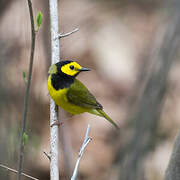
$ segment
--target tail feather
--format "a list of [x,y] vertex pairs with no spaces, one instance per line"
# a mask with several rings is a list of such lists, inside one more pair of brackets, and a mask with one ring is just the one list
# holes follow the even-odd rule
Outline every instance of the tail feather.
[[118,129],[119,129],[118,125],[105,113],[102,109],[97,109],[95,110],[99,113],[96,114],[105,118],[107,120]]

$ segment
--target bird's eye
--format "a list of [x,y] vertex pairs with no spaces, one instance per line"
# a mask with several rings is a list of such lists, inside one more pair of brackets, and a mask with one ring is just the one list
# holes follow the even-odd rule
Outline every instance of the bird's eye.
[[71,64],[70,69],[73,70],[74,68],[73,64],[72,66]]

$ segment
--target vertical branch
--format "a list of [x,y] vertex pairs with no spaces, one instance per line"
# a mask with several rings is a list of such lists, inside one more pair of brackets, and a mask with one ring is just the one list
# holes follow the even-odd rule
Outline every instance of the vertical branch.
[[22,122],[21,128],[22,126],[20,141],[19,153],[18,160],[18,180],[21,180],[21,176],[23,164],[23,157],[24,151],[23,140],[23,136],[25,132],[26,126],[27,113],[28,109],[29,99],[30,89],[32,73],[33,63],[34,56],[35,42],[36,35],[35,31],[34,22],[34,18],[33,13],[32,4],[31,0],[28,0],[28,4],[30,17],[31,25],[31,34],[32,38],[31,43],[30,62],[29,67],[28,79],[26,89],[24,103],[24,110]]
[[[58,112],[55,110],[57,109],[55,104],[53,100],[51,98],[50,103],[50,143],[51,152],[50,171],[50,179],[53,180],[58,180],[59,178],[59,173],[58,154],[58,140],[59,142],[58,135],[58,126],[56,125],[51,126],[53,124],[58,121],[58,115],[57,117]],[[59,61],[60,57],[60,53],[59,38],[57,38],[59,30],[58,29],[58,0],[49,0],[50,16],[50,22],[51,40],[51,64],[57,63]]]

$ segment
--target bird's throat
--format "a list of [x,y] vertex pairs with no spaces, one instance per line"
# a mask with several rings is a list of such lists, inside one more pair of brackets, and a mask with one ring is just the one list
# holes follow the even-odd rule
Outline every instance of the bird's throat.
[[60,74],[52,74],[51,77],[51,82],[53,87],[57,90],[67,88],[71,86],[71,85],[74,81],[74,77],[64,75]]

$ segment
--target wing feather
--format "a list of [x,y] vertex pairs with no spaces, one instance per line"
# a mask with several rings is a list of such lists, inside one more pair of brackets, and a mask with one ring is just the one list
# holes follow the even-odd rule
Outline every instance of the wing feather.
[[70,102],[76,105],[87,108],[96,109],[101,109],[103,108],[101,104],[97,102],[96,98],[92,95],[89,91],[79,80],[75,79],[73,84],[69,87],[69,89],[67,93],[67,97],[69,101]]

